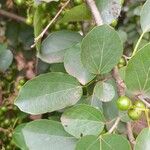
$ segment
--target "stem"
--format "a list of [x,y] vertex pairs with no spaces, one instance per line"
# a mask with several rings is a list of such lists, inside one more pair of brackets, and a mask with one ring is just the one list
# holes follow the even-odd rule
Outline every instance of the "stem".
[[135,139],[133,135],[131,123],[129,122],[127,122],[127,126],[125,127],[127,127],[127,131],[128,137],[129,140],[133,147],[135,144]]
[[[35,43],[39,41],[38,40],[42,38],[48,29],[55,21],[61,13],[65,7],[69,4],[70,0],[68,0],[62,7],[55,16],[45,28],[41,33],[40,35],[35,38]],[[34,46],[35,46],[35,45],[34,44]],[[32,45],[32,47],[33,47],[33,46]]]
[[103,25],[103,21],[100,13],[98,9],[94,0],[86,0],[87,4],[91,10],[92,14],[97,25]]
[[120,117],[117,117],[116,121],[115,122],[111,128],[109,129],[108,133],[111,134],[117,127],[120,121]]
[[12,13],[8,12],[4,10],[0,9],[0,16],[4,16],[5,17],[10,18],[16,21],[25,23],[26,21],[26,19],[25,18]]
[[145,33],[146,32],[143,32],[138,40],[136,45],[133,51],[131,58],[136,54],[137,50],[142,39]]
[[146,109],[145,112],[147,123],[149,128],[150,128],[150,124],[149,113],[149,109]]

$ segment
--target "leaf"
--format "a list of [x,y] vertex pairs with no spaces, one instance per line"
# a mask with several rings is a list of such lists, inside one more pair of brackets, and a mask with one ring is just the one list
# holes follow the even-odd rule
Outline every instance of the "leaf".
[[79,104],[81,105],[77,105],[71,108],[66,110],[63,114],[61,118],[61,121],[63,125],[65,130],[70,134],[76,137],[77,138],[79,138],[86,135],[99,135],[102,131],[104,127],[104,122],[105,120],[103,114],[97,109],[91,106],[83,104]]
[[44,61],[48,63],[54,63],[63,62],[64,55],[67,49],[71,47],[81,41],[82,37],[79,33],[65,30],[61,30],[63,31],[59,31],[51,33],[42,43],[41,48],[41,52],[38,57]]
[[117,19],[120,14],[121,10],[121,4],[120,0],[96,0],[96,4],[101,14],[103,21],[105,24],[109,24],[115,19]]
[[20,130],[20,133],[16,131],[15,129],[15,137],[18,141],[19,146],[20,145],[23,143],[19,140],[20,136],[18,135],[22,134],[21,138],[25,139],[24,140],[23,142],[27,145],[25,146],[29,149],[25,149],[22,145],[21,148],[24,150],[43,150],[41,149],[48,150],[59,150],[63,148],[63,150],[73,150],[75,149],[76,139],[64,131],[64,130],[61,124],[58,122],[50,120],[46,120],[42,119],[43,120],[39,120],[33,121],[29,123],[24,127]]
[[116,84],[114,80],[115,79],[111,79],[106,82],[110,84],[111,84],[111,86],[112,84],[115,90],[115,95],[112,101],[106,102],[108,103],[103,103],[103,110],[105,118],[107,118],[109,120],[115,120],[113,119],[117,120],[114,118],[118,117],[118,113],[119,113],[116,103],[116,102],[118,98],[118,96]]
[[60,21],[61,22],[68,22],[79,21],[83,21],[91,19],[91,14],[89,10],[86,5],[86,4],[83,3],[83,4],[76,6],[65,12],[64,16],[63,17]]
[[4,72],[8,69],[11,64],[13,60],[13,55],[11,51],[7,49],[6,48],[4,45],[0,44],[0,72]]
[[13,136],[13,141],[17,146],[23,150],[29,150],[27,147],[26,142],[25,144],[25,140],[23,136],[22,130],[26,125],[26,123],[22,124],[18,126],[17,127],[14,131]]
[[112,100],[113,100],[113,99],[115,95],[115,90],[113,86],[109,83],[101,82],[97,82],[94,88],[94,90],[93,95],[99,99],[100,101],[104,102],[108,102]]
[[76,146],[76,150],[131,150],[131,147],[128,141],[123,136],[115,134],[106,134],[104,135],[99,136],[101,137],[91,136],[86,136],[80,139]]
[[85,69],[81,61],[81,48],[80,44],[78,44],[68,49],[65,55],[64,60],[64,65],[67,72],[71,75],[77,78],[81,84],[85,85],[86,84],[93,79],[94,79],[95,75],[92,74],[87,71],[87,69]]
[[149,32],[150,30],[150,20],[147,18],[150,18],[150,0],[147,0],[143,6],[142,10],[141,11],[141,16],[140,21],[143,32]]
[[123,47],[120,39],[118,34],[117,33],[114,29],[107,25],[104,25],[96,27],[86,35],[82,42],[81,47],[82,51],[81,52],[81,60],[86,69],[92,73],[97,74],[102,74],[110,72],[112,69],[118,62],[121,56],[123,51]]
[[48,73],[39,76],[27,82],[22,88],[15,102],[15,106],[16,105],[24,112],[32,114],[40,114],[53,111],[62,109],[69,106],[74,105],[81,98],[82,94],[82,89],[80,85],[76,79],[69,75],[62,73]]
[[125,81],[128,89],[131,93],[135,95],[138,94],[142,94],[146,96],[150,96],[150,44],[147,44],[147,45],[138,51],[134,57],[130,60],[126,69]]
[[136,140],[136,144],[135,145],[134,150],[149,150],[150,144],[150,128],[145,128],[145,130],[144,128],[138,136]]
[[[35,37],[39,36],[43,29],[43,24],[41,20],[45,17],[45,14],[43,10],[42,5],[37,6],[37,9],[35,11],[34,16],[34,20],[33,24],[34,28],[34,35]],[[41,41],[40,39],[36,44],[36,48],[38,52],[40,49]]]

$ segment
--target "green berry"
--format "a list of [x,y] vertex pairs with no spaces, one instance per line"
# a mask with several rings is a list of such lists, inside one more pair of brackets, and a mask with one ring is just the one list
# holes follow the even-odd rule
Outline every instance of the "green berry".
[[24,80],[26,79],[20,79],[19,82],[20,85],[24,85],[26,81]]
[[118,19],[117,21],[116,19],[112,21],[111,26],[114,27],[118,24]]
[[125,66],[126,64],[125,58],[123,57],[122,57],[119,62],[119,64],[121,64]]
[[123,111],[128,110],[131,106],[131,101],[128,97],[124,96],[121,96],[117,101],[117,105],[118,109]]
[[74,2],[77,6],[78,5],[82,3],[82,0],[74,0]]
[[59,24],[55,24],[55,28],[54,26],[55,30],[60,30],[61,29]]
[[145,108],[146,108],[144,103],[140,100],[136,100],[134,104],[134,107],[141,110],[145,110]]
[[26,22],[27,25],[32,25],[33,24],[33,20],[32,17],[27,17]]
[[5,119],[4,121],[4,125],[7,126],[10,124],[10,120],[9,119]]
[[20,90],[22,86],[23,85],[18,84],[20,85],[17,85],[17,90]]
[[24,0],[15,0],[15,3],[19,6],[20,6],[24,4]]
[[1,109],[2,112],[7,112],[8,110],[9,109],[5,106],[2,106]]
[[136,120],[140,119],[141,115],[142,115],[142,111],[137,109],[132,109],[128,110],[128,115],[132,120]]

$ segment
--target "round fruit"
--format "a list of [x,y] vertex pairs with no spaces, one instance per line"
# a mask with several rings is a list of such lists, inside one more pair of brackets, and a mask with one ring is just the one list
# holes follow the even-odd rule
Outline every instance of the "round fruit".
[[113,20],[111,24],[111,26],[115,27],[118,23],[118,21],[117,20]]
[[131,106],[131,101],[128,97],[124,96],[121,96],[117,101],[117,106],[119,110],[124,110],[122,111],[128,110]]
[[7,112],[7,110],[8,110],[6,106],[2,106],[1,109],[2,112]]
[[134,107],[140,110],[145,110],[145,104],[140,100],[136,100],[134,104]]
[[74,0],[74,3],[78,5],[82,3],[82,0]]
[[27,23],[25,24],[32,25],[33,22],[32,17],[27,17],[26,22]]
[[133,120],[137,120],[141,117],[142,113],[143,112],[139,110],[134,108],[135,109],[132,109],[128,110],[128,116]]
[[121,64],[125,66],[126,64],[125,58],[122,57],[119,62],[119,64]]
[[20,85],[24,85],[25,83],[25,79],[20,79],[19,82]]
[[15,2],[18,6],[22,6],[20,5],[24,4],[24,0],[15,0]]
[[17,90],[20,90],[22,86],[23,85],[17,85]]

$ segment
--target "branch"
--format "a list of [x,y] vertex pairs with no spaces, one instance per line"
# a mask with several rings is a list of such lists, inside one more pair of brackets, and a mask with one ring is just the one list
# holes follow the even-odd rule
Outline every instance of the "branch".
[[26,21],[27,20],[23,17],[17,15],[13,13],[8,12],[4,10],[0,9],[0,16],[2,16],[12,19],[16,21],[25,23]]
[[139,96],[135,96],[142,101],[149,109],[150,107],[150,103],[149,103],[144,99],[143,95],[137,95]]
[[96,5],[94,0],[86,0],[86,2],[90,9],[93,15],[95,21],[97,25],[103,25],[103,21],[100,13]]
[[125,87],[126,87],[123,80],[121,78],[119,74],[119,72],[117,67],[118,66],[114,67],[112,71],[112,75],[115,80],[117,87],[117,91],[119,96],[125,95]]
[[[36,42],[34,43],[38,42],[38,40],[42,38],[48,29],[56,20],[66,6],[69,4],[70,0],[68,0],[61,8],[55,16],[45,28],[41,33],[40,35],[36,37],[34,42]],[[35,45],[31,46],[34,47],[34,46]]]
[[117,127],[120,121],[120,117],[117,117],[116,121],[115,122],[111,128],[109,129],[108,133],[111,134]]
[[127,126],[126,124],[127,130],[128,138],[130,142],[132,145],[133,147],[135,144],[135,139],[133,135],[131,123],[129,122],[127,122]]

